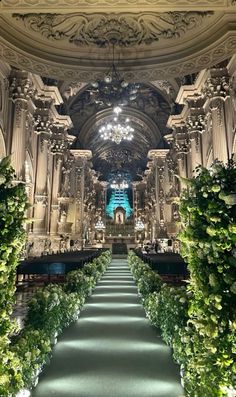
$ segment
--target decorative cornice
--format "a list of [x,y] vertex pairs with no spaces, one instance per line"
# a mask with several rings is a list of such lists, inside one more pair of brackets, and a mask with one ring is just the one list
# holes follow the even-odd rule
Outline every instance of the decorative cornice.
[[190,12],[145,13],[140,13],[136,14],[132,13],[108,14],[97,13],[91,14],[80,13],[66,14],[13,14],[13,16],[19,23],[23,21],[25,28],[29,31],[34,32],[51,41],[67,41],[71,44],[79,46],[91,46],[106,47],[113,43],[122,47],[128,47],[142,44],[149,45],[162,39],[167,40],[183,36],[189,31],[199,27],[207,17],[213,15],[212,11],[202,12],[192,11]]
[[[169,62],[156,63],[155,67],[153,62],[151,69],[146,65],[141,66],[134,71],[124,72],[124,78],[130,81],[154,81],[157,79],[165,79],[188,74],[210,66],[234,54],[236,50],[236,32],[232,32],[222,37],[218,45],[207,47],[200,54],[193,54],[190,58],[183,56]],[[38,58],[30,54],[23,53],[20,49],[14,47],[10,44],[0,42],[0,55],[2,59],[12,65],[25,70],[29,70],[41,75],[64,79],[77,79],[81,81],[89,81],[97,79],[97,71],[91,67],[79,65],[74,66],[66,64],[61,65],[44,59]]]
[[59,0],[55,1],[49,0],[2,0],[0,4],[0,12],[28,12],[32,10],[35,12],[58,12],[59,9],[63,12],[81,12],[88,11],[92,12],[97,11],[108,11],[106,10],[126,11],[134,8],[139,9],[143,9],[151,11],[155,11],[157,7],[160,12],[168,11],[199,10],[207,10],[211,9],[218,10],[224,10],[235,6],[235,0],[177,0],[176,1],[170,0],[93,0]]
[[92,152],[91,150],[75,149],[71,149],[70,152],[76,160],[77,159],[83,159],[90,160],[92,157]]
[[149,150],[148,155],[147,157],[152,160],[160,158],[158,159],[164,159],[168,153],[169,151],[169,149],[152,149],[154,150]]

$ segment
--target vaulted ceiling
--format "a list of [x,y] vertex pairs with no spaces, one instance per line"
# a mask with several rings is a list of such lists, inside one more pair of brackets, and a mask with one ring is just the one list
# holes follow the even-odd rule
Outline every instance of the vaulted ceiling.
[[145,170],[147,154],[151,148],[163,147],[164,143],[163,136],[169,132],[166,126],[167,120],[171,112],[173,103],[165,97],[157,87],[142,83],[139,87],[136,99],[129,102],[127,106],[124,106],[120,118],[129,118],[130,124],[134,129],[134,137],[132,141],[124,141],[119,144],[109,141],[104,141],[98,133],[99,127],[113,120],[114,114],[111,107],[108,107],[100,101],[95,101],[91,95],[92,86],[87,86],[73,98],[68,105],[67,111],[71,118],[74,126],[73,133],[78,137],[76,146],[92,150],[94,168],[100,172],[102,179],[106,180],[117,170],[129,173],[132,180],[138,179],[141,171]]

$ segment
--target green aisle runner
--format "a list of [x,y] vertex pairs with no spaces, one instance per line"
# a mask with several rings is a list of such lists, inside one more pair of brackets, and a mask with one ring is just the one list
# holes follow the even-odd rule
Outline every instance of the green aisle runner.
[[63,333],[54,349],[51,363],[40,376],[39,383],[32,393],[33,397],[131,397],[178,397],[183,396],[183,391],[180,385],[178,366],[173,363],[170,350],[161,340],[146,318],[137,293],[137,289],[129,270],[126,260],[114,259],[94,291],[92,296],[85,305],[78,321],[71,326]]

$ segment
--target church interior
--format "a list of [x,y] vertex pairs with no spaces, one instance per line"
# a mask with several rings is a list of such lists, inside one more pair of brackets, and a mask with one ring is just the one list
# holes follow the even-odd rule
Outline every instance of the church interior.
[[[180,6],[164,2],[140,2],[140,13],[132,11],[120,2],[95,2],[94,6],[69,2],[65,13],[65,1],[51,7],[48,1],[38,3],[16,2],[12,11],[11,2],[6,1],[1,3],[1,149],[0,158],[10,154],[17,179],[25,182],[31,207],[27,214],[33,221],[28,227],[27,256],[39,256],[43,254],[87,247],[110,247],[114,240],[127,243],[129,247],[157,239],[176,239],[178,214],[174,198],[180,194],[181,187],[176,175],[190,178],[197,165],[210,166],[215,159],[226,161],[235,153],[235,50],[234,23],[236,11],[233,4],[225,5],[225,1],[218,1],[216,6],[206,1],[203,8],[186,1]],[[111,188],[112,184],[117,184],[118,189]],[[102,136],[102,127],[107,135]],[[111,11],[103,12],[107,6]]]
[[[226,164],[235,160],[236,152],[236,0],[101,0],[1,0],[0,8],[0,160],[9,156],[15,175],[15,184],[23,184],[29,205],[26,211],[26,238],[20,257],[21,265],[32,263],[42,267],[49,257],[52,262],[63,262],[64,257],[68,263],[78,255],[94,257],[101,252],[111,251],[116,261],[123,260],[132,249],[139,252],[140,257],[159,255],[160,261],[173,255],[180,266],[185,264],[181,256],[179,199],[186,188],[185,181],[196,176],[196,166],[208,169],[217,161]],[[50,386],[35,388],[34,397],[80,397],[178,397],[185,395],[182,386],[176,386],[176,391],[153,386],[127,391],[110,389],[102,394],[92,386],[87,390],[79,389],[74,395],[69,386],[66,393]],[[17,274],[17,284],[29,284],[31,275]],[[236,396],[234,387],[230,386],[226,394],[213,394],[208,397]],[[28,396],[27,391],[22,389],[24,394],[0,394],[4,396]],[[197,392],[186,397],[207,397]],[[110,277],[117,269],[112,261]],[[119,261],[121,275],[127,275]],[[177,275],[173,280],[182,285]],[[184,278],[187,271],[184,266]]]

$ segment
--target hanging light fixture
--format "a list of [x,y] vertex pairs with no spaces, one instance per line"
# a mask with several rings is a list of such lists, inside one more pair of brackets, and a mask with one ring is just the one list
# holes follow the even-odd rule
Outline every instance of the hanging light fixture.
[[104,222],[100,219],[99,218],[97,222],[96,222],[94,226],[96,230],[105,230],[106,226],[105,228]]
[[89,91],[91,99],[93,99],[95,103],[103,104],[109,107],[124,106],[128,105],[130,101],[134,101],[137,97],[139,86],[139,84],[135,83],[130,83],[123,79],[117,69],[115,65],[114,57],[114,43],[113,46],[113,56],[111,68],[106,72],[104,77],[102,80],[98,80],[91,83],[91,87]]
[[139,217],[136,221],[135,226],[135,230],[138,231],[143,231],[145,227],[145,226],[141,219]]
[[130,126],[129,122],[130,122],[129,118],[123,119],[120,117],[119,119],[119,113],[121,112],[121,108],[117,106],[113,110],[113,112],[117,114],[116,115],[111,122],[108,122],[100,127],[98,131],[102,139],[107,140],[112,140],[110,141],[117,143],[115,144],[120,144],[122,140],[130,141],[134,138],[133,137],[134,128]]
[[121,190],[128,189],[129,185],[129,183],[127,181],[123,180],[119,181],[115,180],[113,180],[110,185],[110,186],[112,189]]

